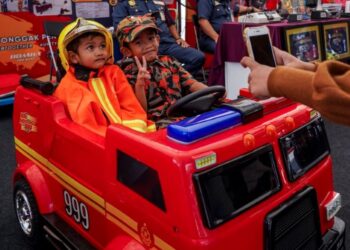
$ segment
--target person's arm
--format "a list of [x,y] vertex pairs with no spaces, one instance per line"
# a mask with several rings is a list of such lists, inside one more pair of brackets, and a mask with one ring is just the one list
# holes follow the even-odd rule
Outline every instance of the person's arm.
[[175,22],[171,15],[170,14],[168,7],[165,4],[164,9],[164,13],[166,25],[167,25],[170,33],[176,41],[176,43],[182,47],[186,48],[190,46],[189,45],[185,40],[183,40],[179,34],[175,24]]
[[[350,66],[338,61],[325,61],[317,65],[314,73],[311,72],[309,76],[303,74],[303,78],[301,74],[302,70],[283,67],[278,68],[271,73],[268,82],[268,87],[271,94],[275,96],[284,96],[298,102],[308,105],[318,111],[324,116],[333,121],[341,124],[350,125],[350,96],[350,90],[348,78],[350,80]],[[288,80],[287,76],[291,76],[291,73],[299,78],[290,77]]]
[[240,14],[251,13],[256,12],[260,12],[260,9],[256,8],[252,6],[249,6],[239,5],[239,9],[238,13]]
[[198,20],[200,27],[204,33],[216,42],[217,42],[219,36],[217,32],[214,29],[210,23],[207,19],[202,18]]
[[261,10],[253,6],[249,6],[241,5],[235,2],[232,2],[231,0],[231,5],[233,12],[234,16],[236,16],[240,14],[244,14],[256,12],[261,12]]
[[207,85],[204,84],[200,82],[193,78],[193,76],[180,65],[178,61],[177,62],[176,60],[171,62],[173,66],[174,67],[178,68],[179,80],[179,82],[182,88],[183,92],[187,94],[191,92],[195,92],[202,89],[207,88]]
[[204,84],[200,82],[196,81],[194,82],[193,82],[190,88],[190,92],[195,92],[208,87],[207,86],[207,85]]
[[[324,116],[333,121],[341,124],[350,125],[350,91],[349,83],[350,75],[350,66],[344,63],[336,61],[326,61],[313,66],[314,72],[303,69],[284,66],[280,66],[273,68],[263,65],[258,64],[250,58],[245,57],[241,60],[242,65],[250,68],[251,72],[249,76],[249,88],[252,94],[256,96],[262,96],[266,97],[273,96],[283,96],[292,100],[309,106],[320,112]],[[307,66],[311,66],[309,63]]]
[[181,38],[179,34],[175,25],[176,24],[173,24],[168,27],[171,34],[174,38],[176,41],[176,43],[182,47],[186,48],[190,46],[189,45],[186,41]]
[[[250,68],[251,72],[248,79],[249,87],[252,94],[258,97],[267,97],[271,95],[267,86],[269,77],[274,68],[264,65],[259,64],[249,57],[244,57],[241,61],[242,66]],[[276,61],[277,65],[283,65],[291,68],[304,70],[305,71],[314,71],[316,68],[316,64],[302,61],[290,54],[277,48],[278,47],[273,47]],[[303,77],[305,72],[302,71],[297,77],[299,76]],[[290,79],[290,75],[286,75],[287,79],[283,81]]]
[[217,42],[219,36],[218,32],[214,29],[213,25],[211,24],[209,20],[211,20],[210,18],[215,10],[214,11],[214,6],[212,0],[198,0],[197,3],[197,16],[199,25],[202,31],[208,36],[216,42]]
[[[190,91],[191,93],[194,92],[207,88],[208,86],[198,81],[194,81],[191,85],[190,87]],[[225,94],[218,100],[223,101],[226,97],[227,93],[225,91]]]
[[119,3],[115,6],[113,8],[112,18],[113,22],[113,27],[116,29],[120,21],[129,15],[130,15],[127,8],[124,3],[125,2],[117,2]]

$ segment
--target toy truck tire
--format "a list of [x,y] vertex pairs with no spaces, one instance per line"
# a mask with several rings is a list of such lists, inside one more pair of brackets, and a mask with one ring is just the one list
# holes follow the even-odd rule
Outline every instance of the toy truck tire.
[[13,195],[15,211],[21,230],[24,234],[27,239],[29,244],[33,246],[39,245],[43,236],[42,231],[42,224],[40,215],[36,201],[33,193],[29,185],[26,180],[22,178],[16,181],[14,189],[14,193]]

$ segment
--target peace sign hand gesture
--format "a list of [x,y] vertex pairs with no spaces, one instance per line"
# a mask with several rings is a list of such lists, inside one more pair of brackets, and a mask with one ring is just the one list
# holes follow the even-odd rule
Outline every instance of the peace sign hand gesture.
[[145,80],[150,79],[151,77],[150,73],[147,70],[147,62],[145,57],[143,55],[142,58],[142,66],[139,59],[135,55],[135,61],[138,68],[138,73],[136,81],[136,86],[140,86],[140,87],[145,85]]
[[136,81],[135,86],[135,94],[140,103],[145,111],[147,112],[147,102],[145,92],[145,87],[144,89],[145,84],[145,80],[150,79],[151,77],[150,73],[147,70],[147,62],[145,57],[143,55],[142,60],[142,66],[139,59],[135,56],[135,61],[138,68],[138,72]]

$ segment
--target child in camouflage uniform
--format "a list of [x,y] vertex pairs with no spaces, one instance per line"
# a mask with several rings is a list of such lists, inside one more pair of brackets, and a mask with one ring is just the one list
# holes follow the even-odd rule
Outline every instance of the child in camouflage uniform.
[[132,86],[139,101],[148,114],[148,119],[152,120],[156,122],[157,127],[163,127],[174,119],[167,117],[166,111],[168,107],[176,101],[189,93],[197,91],[207,87],[207,86],[193,78],[180,64],[176,59],[166,56],[158,55],[159,39],[157,26],[150,15],[142,16],[129,16],[123,19],[119,24],[117,28],[117,36],[122,53],[124,57],[119,64]]

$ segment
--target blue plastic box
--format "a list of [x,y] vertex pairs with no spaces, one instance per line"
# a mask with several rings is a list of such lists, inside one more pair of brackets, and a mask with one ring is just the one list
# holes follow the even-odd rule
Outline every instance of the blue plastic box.
[[169,138],[176,141],[184,144],[188,144],[209,136],[237,125],[241,123],[241,117],[240,113],[230,109],[226,108],[217,108],[217,109],[198,115],[194,117],[187,118],[181,121],[171,124],[167,128],[167,134]]

